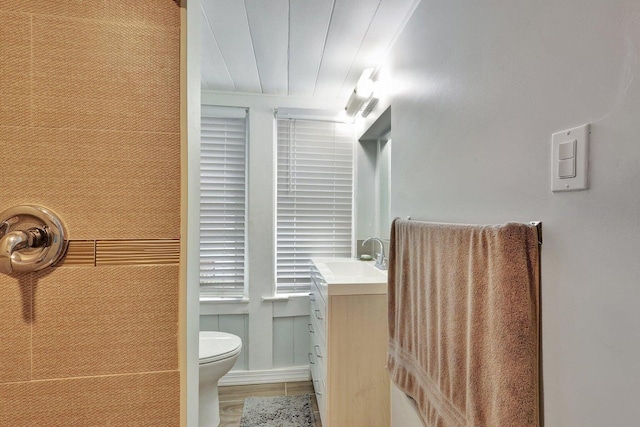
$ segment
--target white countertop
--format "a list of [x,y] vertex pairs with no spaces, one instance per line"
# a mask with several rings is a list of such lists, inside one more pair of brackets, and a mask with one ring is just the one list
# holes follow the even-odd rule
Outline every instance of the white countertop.
[[387,294],[387,271],[381,270],[374,266],[375,261],[362,261],[352,258],[313,258],[312,262],[315,267],[322,277],[318,284],[321,292],[326,295],[351,295],[374,294]]

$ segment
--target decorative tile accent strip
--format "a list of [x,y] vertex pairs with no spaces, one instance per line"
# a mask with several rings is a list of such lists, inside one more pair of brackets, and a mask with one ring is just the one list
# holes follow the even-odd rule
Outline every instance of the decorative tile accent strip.
[[67,251],[63,259],[57,266],[61,267],[76,266],[95,266],[95,241],[91,240],[70,240]]
[[178,264],[180,256],[180,240],[98,240],[96,243],[96,266],[111,265],[135,265],[158,264]]

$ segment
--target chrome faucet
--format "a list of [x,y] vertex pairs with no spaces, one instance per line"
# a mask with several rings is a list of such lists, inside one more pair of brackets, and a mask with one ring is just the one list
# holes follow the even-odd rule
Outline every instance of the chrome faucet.
[[388,268],[387,264],[387,260],[385,256],[384,245],[381,239],[374,237],[370,237],[363,241],[362,246],[371,240],[378,242],[380,245],[380,253],[376,254],[376,260],[375,267],[376,267],[382,270],[387,270]]

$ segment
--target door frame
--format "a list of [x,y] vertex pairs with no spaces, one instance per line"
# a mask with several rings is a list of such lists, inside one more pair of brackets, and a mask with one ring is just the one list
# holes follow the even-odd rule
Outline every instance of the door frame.
[[181,375],[180,399],[181,417],[180,427],[198,427],[199,361],[198,355],[199,343],[199,270],[198,264],[199,242],[199,233],[197,225],[199,221],[199,157],[201,93],[200,57],[201,51],[200,22],[200,0],[180,0],[180,102],[181,144],[180,152],[181,162],[181,226],[180,277],[179,364]]

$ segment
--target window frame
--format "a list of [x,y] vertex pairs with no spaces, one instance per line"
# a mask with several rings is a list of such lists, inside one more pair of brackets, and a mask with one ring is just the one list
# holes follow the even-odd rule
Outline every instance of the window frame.
[[[248,228],[249,216],[249,150],[250,146],[249,129],[250,118],[248,108],[241,107],[221,106],[203,103],[201,112],[200,165],[199,179],[200,187],[199,195],[200,201],[199,222],[198,226],[200,239],[199,244],[199,289],[200,301],[207,302],[248,302],[248,254],[249,232]],[[203,229],[202,225],[203,175],[202,163],[203,159],[203,141],[205,132],[203,123],[205,118],[223,120],[244,119],[244,136],[243,140],[244,156],[243,172],[244,196],[244,214],[242,224],[243,229],[242,250],[242,292],[233,293],[229,292],[221,292],[213,286],[207,286],[202,279],[202,235]],[[225,209],[217,209],[219,213]],[[225,113],[230,117],[224,117]]]
[[[279,225],[280,219],[280,175],[281,155],[280,151],[281,139],[280,121],[291,123],[296,121],[315,123],[332,123],[334,132],[332,144],[333,155],[338,156],[335,151],[341,149],[335,147],[339,139],[346,137],[343,135],[337,135],[337,126],[349,126],[348,137],[350,168],[349,172],[350,176],[349,183],[350,187],[349,206],[350,212],[348,216],[349,220],[349,232],[343,234],[348,235],[348,241],[343,247],[326,249],[324,254],[310,255],[309,259],[320,257],[353,257],[354,251],[355,225],[355,190],[356,168],[355,143],[356,145],[355,130],[353,124],[330,120],[304,117],[293,117],[289,115],[280,118],[277,113],[274,121],[275,135],[274,141],[276,154],[274,164],[275,183],[274,219],[275,223],[274,230],[274,298],[306,295],[309,291],[310,281],[306,283],[284,285],[279,282],[279,263],[280,229]],[[308,274],[303,266],[301,274]],[[333,178],[334,182],[340,179]]]

